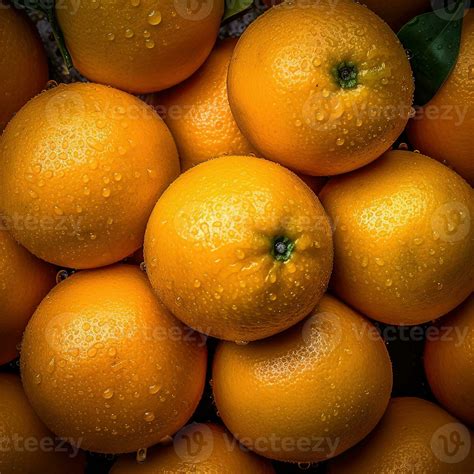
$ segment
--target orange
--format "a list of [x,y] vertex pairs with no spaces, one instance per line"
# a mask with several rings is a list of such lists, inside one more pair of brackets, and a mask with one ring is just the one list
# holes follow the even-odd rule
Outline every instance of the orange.
[[67,445],[65,441],[59,439],[45,427],[34,412],[25,395],[19,377],[15,375],[2,373],[0,379],[0,473],[5,474],[83,474],[85,470],[85,456],[75,448]]
[[56,6],[56,14],[75,66],[84,75],[92,81],[111,85],[130,92],[143,93],[161,90],[172,86],[186,79],[200,67],[209,54],[217,37],[224,6],[223,0],[210,1],[192,5],[186,0],[163,0],[158,4],[153,0],[129,0],[118,5],[98,0],[89,0],[77,3],[73,0],[68,0]]
[[219,473],[234,474],[250,473],[255,474],[271,474],[275,472],[269,461],[258,457],[244,448],[219,425],[195,423],[184,427],[175,437],[173,444],[165,447],[158,447],[148,454],[145,463],[137,464],[135,456],[130,456],[119,459],[112,469],[110,474],[185,474],[191,472],[201,474],[215,474]]
[[160,299],[184,323],[204,333],[223,339],[237,341],[248,341],[270,336],[287,328],[304,318],[320,299],[326,288],[332,267],[332,241],[329,221],[317,197],[297,176],[279,165],[256,157],[231,156],[214,159],[196,166],[179,177],[162,196],[154,209],[146,230],[144,253],[148,276]]
[[0,10],[0,49],[1,53],[0,61],[0,133],[14,114],[32,97],[39,93],[46,85],[48,78],[48,67],[45,53],[37,32],[25,15],[8,6],[2,4]]
[[157,106],[176,141],[181,161],[182,169],[186,170],[199,163],[223,155],[246,155],[255,151],[242,134],[236,124],[229,106],[227,94],[227,70],[237,39],[226,39],[217,45],[203,66],[191,78],[179,85],[154,97],[153,101]]
[[360,167],[372,161],[389,148],[404,129],[411,109],[413,90],[412,73],[404,49],[391,29],[370,10],[349,0],[304,0],[294,3],[290,1],[273,7],[252,23],[239,40],[230,64],[228,82],[229,102],[238,126],[249,141],[265,158],[273,160],[305,174],[322,176],[343,173]]
[[474,391],[474,295],[471,295],[462,305],[457,308],[448,316],[440,321],[432,335],[426,342],[424,357],[425,370],[431,388],[438,401],[451,413],[470,425],[474,427],[474,399],[472,395]]
[[427,0],[399,0],[396,2],[390,2],[382,0],[364,0],[361,2],[387,22],[394,31],[398,32],[402,26],[417,15],[430,11],[435,7],[440,9],[443,5],[442,2]]
[[464,17],[459,56],[453,70],[436,94],[425,106],[418,109],[417,114],[409,123],[408,136],[411,143],[422,152],[451,166],[472,185],[474,185],[474,162],[473,158],[474,138],[472,131],[474,127],[474,13],[469,11]]
[[150,446],[180,429],[193,413],[201,397],[205,380],[207,357],[205,338],[194,333],[173,318],[157,300],[144,274],[136,266],[118,265],[100,270],[79,272],[59,284],[42,303],[31,319],[25,332],[21,355],[21,372],[26,393],[34,409],[46,425],[59,436],[75,440],[81,439],[81,448],[104,453],[132,452]]
[[412,397],[393,398],[381,421],[365,440],[351,450],[330,462],[328,472],[332,474],[391,474],[397,472],[406,473],[455,474],[471,474],[474,463],[473,437],[466,427],[438,406],[428,401]]
[[474,228],[471,221],[474,215],[474,193],[471,187],[456,173],[434,160],[422,155],[407,151],[390,151],[371,165],[344,176],[332,178],[318,196],[335,224],[334,242],[335,250],[334,272],[331,285],[340,297],[367,316],[389,324],[407,325],[420,324],[443,315],[458,305],[474,290]]
[[221,417],[227,427],[242,444],[268,458],[291,462],[315,462],[338,455],[364,438],[375,426],[383,414],[389,400],[392,384],[391,363],[385,346],[379,334],[370,322],[331,296],[325,296],[305,321],[274,337],[244,345],[224,341],[218,346],[213,365],[213,388],[215,401]]
[[56,270],[51,266],[37,259],[15,242],[8,232],[2,230],[2,224],[0,220],[0,366],[16,358],[18,354],[17,347],[20,343],[22,335],[28,321],[38,305],[55,283]]
[[61,85],[38,96],[27,104],[10,123],[0,141],[2,164],[0,168],[0,209],[12,224],[9,229],[15,238],[31,252],[44,260],[63,266],[75,268],[92,268],[116,262],[131,254],[142,245],[146,223],[157,199],[168,185],[179,173],[179,163],[173,139],[165,124],[151,108],[135,97],[111,88],[94,84],[76,83],[69,85]]

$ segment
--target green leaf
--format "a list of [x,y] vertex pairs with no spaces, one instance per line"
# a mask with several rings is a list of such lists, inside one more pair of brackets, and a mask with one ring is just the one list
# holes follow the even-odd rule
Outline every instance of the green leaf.
[[225,0],[225,10],[224,15],[222,21],[226,21],[242,12],[246,10],[253,4],[253,0]]
[[415,104],[424,105],[433,97],[452,71],[457,59],[459,51],[464,10],[464,0],[457,1],[435,11],[417,16],[402,27],[398,34],[399,39],[407,51],[409,56],[415,80]]
[[20,9],[34,11],[43,13],[46,17],[52,29],[52,32],[66,66],[69,69],[73,67],[71,56],[66,46],[64,37],[57,21],[55,10],[55,0],[11,0],[14,6]]

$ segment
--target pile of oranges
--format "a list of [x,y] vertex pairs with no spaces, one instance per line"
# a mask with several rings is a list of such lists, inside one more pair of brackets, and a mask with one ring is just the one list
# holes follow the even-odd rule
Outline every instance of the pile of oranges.
[[[0,365],[0,474],[276,473],[305,471],[337,473],[470,473],[474,472],[474,160],[474,12],[464,10],[459,52],[453,68],[429,103],[414,109],[415,84],[409,57],[393,31],[416,14],[430,11],[429,1],[399,2],[397,9],[370,2],[367,7],[350,0],[288,0],[268,8],[237,38],[217,39],[223,15],[230,9],[223,0],[205,0],[198,7],[184,0],[62,1],[48,14],[60,46],[85,81],[58,84],[52,81],[42,41],[26,13],[0,3]],[[417,358],[404,365],[393,344]]]

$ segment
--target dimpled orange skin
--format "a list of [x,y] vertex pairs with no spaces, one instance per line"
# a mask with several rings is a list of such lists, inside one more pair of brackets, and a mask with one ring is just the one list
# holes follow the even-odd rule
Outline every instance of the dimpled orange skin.
[[[474,438],[464,426],[440,407],[428,401],[413,397],[392,398],[386,413],[375,429],[359,444],[351,450],[328,463],[328,474],[391,474],[395,472],[442,474],[471,474],[474,463]],[[467,446],[471,443],[470,450],[460,452],[456,441],[458,433],[462,436],[458,439]],[[451,462],[444,462],[445,457]]]
[[442,316],[462,302],[473,291],[474,271],[474,229],[471,222],[474,215],[473,190],[459,175],[436,161],[420,154],[406,151],[390,151],[374,163],[351,174],[331,179],[319,195],[326,210],[335,223],[334,243],[335,247],[335,259],[331,285],[341,298],[371,318],[390,324],[407,325],[420,324]]
[[55,284],[56,271],[54,267],[36,258],[15,242],[6,230],[0,230],[0,366],[18,357],[17,347],[21,340],[22,335],[28,321],[34,312],[37,306]]
[[[147,226],[144,251],[148,276],[159,297],[176,316],[188,325],[206,334],[223,339],[248,341],[270,336],[287,328],[304,318],[320,299],[327,286],[332,267],[332,239],[329,221],[317,197],[297,176],[279,165],[259,158],[228,156],[202,163],[183,174],[169,188],[158,202]],[[296,244],[287,261],[277,260],[272,254],[273,240],[279,237],[286,237]]]
[[424,364],[427,377],[431,388],[438,401],[451,413],[470,425],[474,427],[474,400],[472,396],[474,392],[474,295],[472,295],[448,316],[439,322],[441,336],[426,341],[424,356]]
[[157,91],[170,87],[186,79],[200,67],[209,54],[216,40],[223,12],[224,2],[220,0],[199,4],[197,10],[185,0],[165,0],[158,3],[153,0],[121,0],[118,4],[93,0],[77,3],[73,0],[66,0],[63,4],[55,6],[57,17],[75,66],[80,72],[92,81],[108,84],[129,92],[142,93]]
[[38,34],[34,27],[24,14],[17,11],[10,7],[3,6],[0,10],[0,23],[2,27],[0,31],[0,48],[1,52],[0,61],[0,133],[14,114],[32,97],[39,93],[46,85],[48,78],[48,66],[46,56]]
[[474,127],[474,13],[470,12],[464,16],[459,56],[453,70],[436,94],[426,105],[418,111],[414,119],[409,122],[408,135],[410,142],[423,153],[428,155],[451,166],[472,185],[474,185],[474,161],[473,157],[474,139],[472,131]]
[[193,333],[169,314],[156,298],[144,274],[136,266],[118,265],[107,268],[77,273],[58,285],[41,304],[26,329],[21,352],[21,372],[26,393],[34,409],[46,425],[59,436],[81,440],[81,448],[97,452],[108,453],[132,452],[158,443],[163,437],[171,435],[185,424],[194,411],[201,397],[205,380],[207,352],[204,338]]
[[179,162],[174,141],[167,127],[153,110],[137,98],[112,88],[94,84],[75,83],[68,85],[61,85],[38,96],[27,104],[15,117],[4,132],[0,144],[2,163],[0,170],[0,209],[12,224],[10,230],[14,237],[31,252],[42,259],[61,266],[76,268],[92,268],[116,262],[131,254],[142,245],[146,223],[157,199],[168,185],[179,173]]
[[[270,9],[250,25],[240,38],[230,64],[228,79],[229,101],[236,121],[245,136],[265,158],[273,160],[304,174],[325,176],[343,173],[360,167],[372,161],[389,148],[405,127],[412,103],[413,81],[410,66],[403,48],[390,28],[370,10],[348,0],[333,3],[328,0],[306,0],[295,3],[283,3]],[[358,69],[356,88],[343,88],[336,80],[334,71],[343,63],[350,63]]]
[[[155,448],[152,452],[147,454],[146,462],[140,464],[136,462],[136,456],[131,455],[118,460],[109,474],[183,474],[191,472],[201,474],[215,474],[219,473],[238,474],[246,473],[259,474],[274,474],[274,470],[270,462],[246,450],[221,426],[213,424],[202,424],[198,423],[182,429],[183,436],[175,440],[172,445]],[[195,438],[185,438],[188,429],[190,434],[195,434]]]
[[246,155],[256,152],[242,134],[236,124],[229,106],[227,94],[227,69],[237,40],[229,38],[218,44],[200,70],[186,81],[172,89],[156,96],[153,101],[163,113],[165,121],[175,138],[180,156],[182,169],[186,170],[199,163],[223,155]]
[[75,451],[64,443],[59,441],[56,436],[47,429],[34,412],[25,395],[19,377],[12,374],[1,373],[0,378],[0,437],[2,441],[2,448],[0,452],[0,469],[3,474],[83,474],[85,470],[85,456],[79,452],[74,456]]
[[307,320],[276,336],[243,346],[230,342],[223,342],[218,346],[213,363],[213,388],[216,405],[224,424],[242,443],[262,456],[286,462],[315,462],[335,456],[357,443],[372,430],[383,414],[389,400],[392,384],[391,363],[383,341],[370,322],[331,296],[324,296]]

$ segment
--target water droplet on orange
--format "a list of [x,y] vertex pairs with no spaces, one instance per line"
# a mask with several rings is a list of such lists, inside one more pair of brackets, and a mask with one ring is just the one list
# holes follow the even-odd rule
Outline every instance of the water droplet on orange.
[[104,399],[111,399],[114,395],[114,393],[112,389],[109,388],[105,390],[102,395]]
[[153,26],[156,26],[160,24],[162,20],[162,17],[161,12],[153,10],[148,14],[148,23]]

